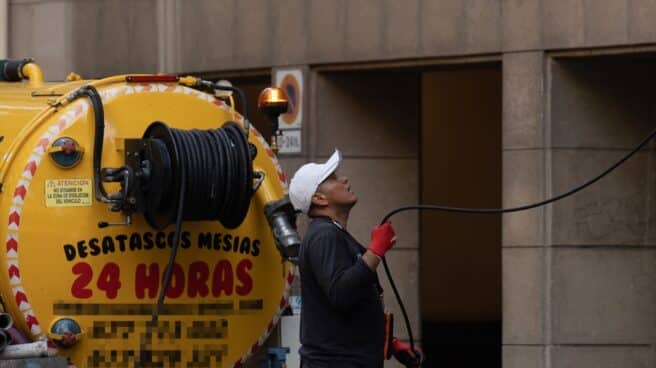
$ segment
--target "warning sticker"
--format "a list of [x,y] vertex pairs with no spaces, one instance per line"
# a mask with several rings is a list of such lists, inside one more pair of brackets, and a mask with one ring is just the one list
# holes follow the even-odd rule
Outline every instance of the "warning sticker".
[[45,189],[46,207],[59,207],[82,206],[92,206],[92,179],[48,179],[45,184]]

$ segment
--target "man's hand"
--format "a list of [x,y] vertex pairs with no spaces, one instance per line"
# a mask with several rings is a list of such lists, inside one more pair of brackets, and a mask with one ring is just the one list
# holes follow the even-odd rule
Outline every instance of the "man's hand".
[[396,240],[395,232],[392,226],[391,222],[387,221],[384,224],[376,226],[372,231],[371,236],[371,242],[368,249],[375,254],[380,257],[384,257],[385,253],[395,244]]
[[418,368],[420,365],[422,359],[421,352],[419,349],[412,350],[409,344],[402,342],[396,338],[394,338],[392,344],[392,352],[394,357],[402,364],[408,368]]

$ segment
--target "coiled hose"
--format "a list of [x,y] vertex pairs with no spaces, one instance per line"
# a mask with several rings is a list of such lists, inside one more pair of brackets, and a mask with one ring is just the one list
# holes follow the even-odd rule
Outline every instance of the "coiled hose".
[[253,176],[252,169],[252,160],[250,156],[246,137],[241,128],[236,123],[228,122],[220,129],[206,131],[170,129],[172,135],[179,154],[179,167],[184,169],[184,179],[187,185],[183,193],[185,206],[182,221],[219,220],[225,228],[233,229],[240,225],[245,217],[253,194],[252,183]]

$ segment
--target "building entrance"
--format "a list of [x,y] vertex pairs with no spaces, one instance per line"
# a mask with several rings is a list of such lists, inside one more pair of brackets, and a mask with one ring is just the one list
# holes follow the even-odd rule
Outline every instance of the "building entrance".
[[[428,358],[426,366],[501,367],[501,215],[478,215],[437,212],[423,212],[420,216],[420,305],[422,320],[422,344]],[[501,129],[502,113],[501,66],[496,64],[423,72],[421,79],[420,197],[423,204],[440,204],[449,206],[497,208],[501,207]]]

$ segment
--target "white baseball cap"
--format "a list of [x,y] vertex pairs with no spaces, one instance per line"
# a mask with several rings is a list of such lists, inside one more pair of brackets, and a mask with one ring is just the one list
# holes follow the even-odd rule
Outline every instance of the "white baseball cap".
[[341,161],[341,153],[336,149],[330,158],[324,164],[308,163],[298,169],[291,180],[289,190],[289,194],[290,200],[295,209],[307,214],[310,208],[312,197],[320,184],[330,176],[338,167]]

